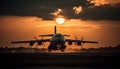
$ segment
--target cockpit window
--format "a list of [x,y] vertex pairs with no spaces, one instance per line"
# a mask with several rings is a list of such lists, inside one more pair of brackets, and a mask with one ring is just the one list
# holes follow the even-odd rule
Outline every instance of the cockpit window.
[[60,34],[56,34],[55,37],[62,37],[62,35]]

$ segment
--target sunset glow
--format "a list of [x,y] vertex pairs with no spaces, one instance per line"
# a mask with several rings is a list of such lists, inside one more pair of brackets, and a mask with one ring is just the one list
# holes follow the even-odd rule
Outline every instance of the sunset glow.
[[56,18],[57,25],[58,24],[63,24],[65,21],[65,19],[63,18]]
[[[84,37],[84,40],[92,41],[96,41],[100,42],[97,44],[93,44],[85,43],[81,45],[83,46],[78,46],[74,43],[70,46],[68,45],[68,41],[65,42],[67,47],[66,48],[67,51],[77,51],[83,48],[99,48],[110,47],[114,47],[118,44],[120,44],[120,18],[120,13],[119,15],[120,9],[120,0],[58,0],[49,0],[45,2],[44,0],[31,0],[27,1],[23,0],[18,1],[16,0],[8,1],[10,0],[1,0],[0,3],[0,9],[1,7],[0,14],[0,47],[32,47],[28,44],[30,44],[30,42],[25,44],[13,44],[10,42],[15,41],[23,41],[30,40],[35,40],[34,37],[37,37],[39,40],[51,38],[52,37],[46,37],[42,38],[38,36],[40,35],[44,35],[49,34],[59,33],[62,35],[71,35],[68,37],[65,36],[65,40],[67,39],[71,39],[75,40],[76,38],[74,37],[78,37],[78,41],[79,39],[81,42],[81,38]],[[38,41],[35,42],[33,41],[34,45],[33,44],[32,48],[43,48],[48,49],[48,47],[50,44],[50,39],[49,42],[45,42],[43,41],[45,45],[38,46]],[[56,27],[56,33],[55,30],[55,25]]]
[[[61,24],[61,22],[59,26],[57,26],[57,31],[62,34],[67,34],[71,36],[68,38],[75,39],[74,36],[78,36],[78,38],[84,37],[86,41],[87,40],[88,40],[100,41],[101,43],[97,45],[99,46],[88,44],[84,44],[83,48],[89,48],[94,47],[98,48],[99,47],[112,45],[113,46],[119,42],[120,41],[116,39],[119,38],[120,32],[117,31],[119,31],[119,22],[101,21],[91,21],[93,20],[87,21],[82,21],[78,19],[70,19],[69,21],[68,19],[64,25]],[[0,17],[1,21],[1,29],[0,27],[1,34],[0,38],[2,39],[0,42],[1,42],[1,46],[7,46],[11,47],[8,45],[7,44],[9,38],[9,41],[22,40],[31,40],[35,36],[39,38],[38,35],[41,34],[46,34],[53,33],[53,28],[55,24],[54,20],[42,20],[41,18],[33,17],[29,17],[13,16],[2,16]],[[67,45],[67,49],[71,48],[74,49],[78,49],[81,47],[77,46],[71,46]],[[12,46],[25,46],[29,47],[28,44],[24,45],[24,44],[13,45],[9,44]],[[48,49],[47,48],[49,44],[49,42],[44,48]],[[56,20],[58,19],[58,25],[59,23],[59,18],[56,19]],[[110,42],[114,40],[114,43],[112,43]],[[112,34],[110,33],[115,33],[117,34]],[[32,47],[36,47],[38,46],[34,46]],[[64,18],[63,20],[65,20]],[[117,23],[118,25],[116,25]],[[9,37],[8,35],[9,33]],[[108,41],[108,37],[109,39]],[[44,46],[40,46],[42,47]]]

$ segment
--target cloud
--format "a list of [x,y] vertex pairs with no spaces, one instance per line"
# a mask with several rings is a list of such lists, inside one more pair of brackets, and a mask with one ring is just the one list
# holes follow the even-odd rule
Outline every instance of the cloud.
[[119,4],[115,6],[113,6],[109,4],[104,4],[106,5],[96,6],[92,8],[88,8],[86,9],[82,12],[81,13],[79,16],[82,18],[80,19],[87,20],[120,20],[120,12],[119,14],[120,10],[120,6],[119,8],[120,5],[120,4]]
[[73,7],[73,9],[75,12],[75,14],[79,14],[82,10],[82,7],[80,6],[76,7]]
[[90,2],[95,4],[95,6],[98,6],[108,4],[113,4],[120,3],[120,0],[89,0]]
[[[11,0],[13,1],[8,0],[4,1],[5,0],[0,0],[0,15],[11,15],[26,16],[35,16],[48,20],[46,19],[52,20],[50,19],[54,19],[54,15],[56,15],[60,14],[62,11],[62,14],[67,15],[68,13],[72,14],[71,13],[73,14],[73,12],[72,8],[76,6],[85,6],[85,5],[87,2],[87,0],[49,0],[51,1],[47,0],[48,1],[42,0],[19,0],[15,1],[17,0]],[[54,10],[57,9],[56,11]],[[53,13],[51,13],[52,11]],[[52,15],[50,14],[54,14]]]
[[[46,0],[48,1],[42,0],[11,0],[13,1],[7,0],[0,0],[0,15],[10,15],[14,16],[12,15],[23,16],[35,16],[41,18],[45,20],[54,20],[55,16],[60,15],[64,16],[69,19],[75,19],[92,20],[120,20],[120,13],[119,15],[120,9],[120,0],[114,0],[116,1],[110,0]],[[78,15],[75,15],[76,14]]]
[[103,4],[108,4],[110,3],[106,0],[90,0],[92,4],[93,2],[95,5],[96,6],[105,5]]
[[49,13],[55,16],[58,16],[62,11],[62,9],[58,8],[57,11],[56,11],[52,13]]

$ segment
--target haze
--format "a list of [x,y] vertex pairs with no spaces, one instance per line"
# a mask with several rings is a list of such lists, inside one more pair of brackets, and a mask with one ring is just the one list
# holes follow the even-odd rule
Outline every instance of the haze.
[[[84,36],[84,40],[88,40],[97,41],[100,43],[98,44],[85,44],[81,46],[84,48],[93,48],[106,47],[108,46],[113,47],[120,43],[120,30],[119,32],[120,26],[120,0],[115,0],[117,1],[111,0],[45,0],[47,1],[43,0],[0,0],[0,47],[17,47],[21,46],[28,47],[30,46],[27,44],[11,44],[12,41],[27,40],[31,40],[35,38],[33,37],[37,37],[38,39],[42,39],[37,35],[44,34],[49,34],[54,32],[54,25],[57,25],[57,30],[59,33],[71,35],[70,37],[65,37],[67,38],[71,38],[75,39],[76,35],[78,39],[80,39]],[[65,18],[65,23],[61,24],[57,24],[55,20],[55,19],[59,17],[61,17]],[[69,46],[66,48],[79,48],[81,47],[75,46]],[[41,46],[47,48],[48,43],[47,42],[45,46]],[[35,47],[37,47],[37,45],[32,46]]]
[[[83,36],[84,38],[84,40],[90,40],[97,41],[100,43],[98,44],[85,44],[81,47],[88,48],[96,48],[108,46],[114,46],[118,44],[120,40],[119,34],[120,36],[120,30],[119,32],[120,26],[119,21],[104,21],[106,20],[100,21],[91,21],[93,20],[83,21],[78,19],[74,19],[66,20],[66,22],[65,23],[61,25],[57,24],[54,20],[43,20],[40,18],[33,16],[29,17],[13,16],[1,16],[0,19],[1,23],[0,32],[1,33],[0,38],[1,38],[0,42],[0,46],[14,47],[15,46],[24,46],[28,47],[30,45],[28,44],[11,44],[11,41],[24,40],[31,40],[35,37],[42,39],[37,35],[44,34],[54,33],[54,25],[57,25],[57,30],[58,32],[64,34],[68,34],[72,36],[66,38],[71,38],[75,39],[76,35],[80,40]],[[76,46],[68,46],[68,48],[76,48]],[[36,46],[37,45],[33,46],[36,47]],[[47,47],[47,46],[48,45],[44,46]]]

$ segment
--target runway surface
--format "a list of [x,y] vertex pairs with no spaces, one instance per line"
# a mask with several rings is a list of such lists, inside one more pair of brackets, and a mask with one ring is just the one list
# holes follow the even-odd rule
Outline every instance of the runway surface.
[[44,66],[42,67],[46,66],[44,67],[49,66],[47,67],[52,66],[62,66],[77,67],[81,66],[85,67],[83,66],[88,67],[86,66],[90,67],[88,66],[99,67],[97,66],[102,67],[100,66],[107,67],[119,67],[118,63],[120,62],[120,54],[118,53],[1,53],[0,56],[1,57],[0,62],[1,60],[0,64],[2,65],[11,66],[21,67],[22,65],[22,67],[26,66],[30,67],[28,66]]

